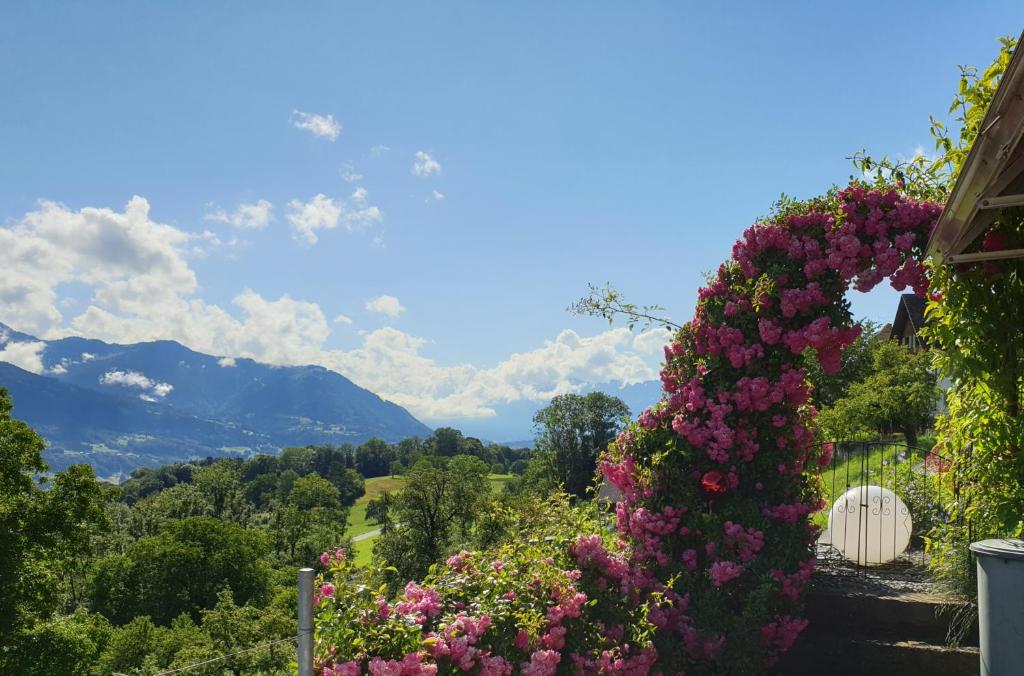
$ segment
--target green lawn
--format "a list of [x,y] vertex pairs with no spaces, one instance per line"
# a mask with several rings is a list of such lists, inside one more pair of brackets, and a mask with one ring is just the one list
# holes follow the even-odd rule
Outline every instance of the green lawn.
[[[350,511],[348,535],[355,536],[373,531],[379,527],[376,523],[367,521],[365,511],[367,502],[375,498],[385,491],[399,491],[404,485],[405,481],[403,477],[379,477],[365,480],[366,494],[358,499]],[[374,537],[354,543],[354,562],[358,565],[365,565],[370,564]],[[490,474],[488,479],[492,492],[496,494],[501,492],[514,474]]]
[[[813,516],[813,521],[824,528],[827,524],[828,516],[834,502],[850,488],[862,485],[879,485],[896,491],[904,501],[924,498],[928,502],[940,502],[940,492],[950,491],[950,481],[937,479],[934,470],[923,470],[928,446],[909,449],[902,443],[873,446],[868,452],[855,453],[847,460],[834,463],[821,473],[823,493],[827,503],[825,508]],[[915,478],[909,485],[907,471],[912,471]],[[920,505],[907,503],[913,510],[920,510]],[[897,467],[903,468],[898,479]]]
[[374,523],[367,521],[365,511],[367,503],[384,492],[400,491],[406,480],[402,477],[393,477],[387,476],[371,478],[365,481],[366,493],[356,501],[350,511],[349,518],[349,528],[347,532],[348,536],[355,536],[375,530],[378,526]]

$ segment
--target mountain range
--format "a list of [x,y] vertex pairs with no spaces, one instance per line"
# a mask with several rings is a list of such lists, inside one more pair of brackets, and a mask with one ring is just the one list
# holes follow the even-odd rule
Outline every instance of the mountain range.
[[119,479],[138,466],[150,466],[197,457],[273,452],[290,445],[359,443],[376,436],[390,442],[413,436],[425,437],[432,431],[405,409],[357,385],[340,374],[318,366],[273,366],[248,359],[219,357],[198,353],[172,340],[123,345],[76,337],[45,341],[0,324],[0,386],[8,388],[14,403],[14,416],[31,424],[49,443],[45,456],[53,471],[81,461],[92,464],[100,476]]

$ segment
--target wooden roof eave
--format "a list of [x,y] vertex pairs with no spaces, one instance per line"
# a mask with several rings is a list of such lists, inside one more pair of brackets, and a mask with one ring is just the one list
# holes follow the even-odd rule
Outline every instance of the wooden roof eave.
[[982,122],[981,128],[928,244],[928,253],[939,262],[953,262],[950,257],[960,254],[997,218],[1002,207],[1024,205],[1024,116],[1024,49],[1017,47]]

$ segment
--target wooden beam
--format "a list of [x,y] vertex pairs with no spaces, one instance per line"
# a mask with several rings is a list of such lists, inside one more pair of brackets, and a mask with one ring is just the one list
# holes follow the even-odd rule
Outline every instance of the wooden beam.
[[995,209],[1018,206],[1024,206],[1024,194],[1018,194],[1014,195],[1010,195],[990,197],[984,197],[978,201],[978,209],[982,210],[987,209]]
[[1024,152],[1021,151],[1021,144],[1018,140],[1017,148],[1014,150],[1015,156],[1011,163],[997,176],[986,192],[987,195],[997,196],[1004,192],[1017,179],[1024,175]]
[[977,212],[968,224],[958,233],[958,237],[953,241],[952,251],[961,252],[970,246],[999,216],[1001,212],[997,209],[991,209]]
[[1024,258],[1024,249],[1007,249],[1009,250],[988,251],[964,254],[951,255],[946,258],[946,263],[951,264],[966,263],[1019,258]]

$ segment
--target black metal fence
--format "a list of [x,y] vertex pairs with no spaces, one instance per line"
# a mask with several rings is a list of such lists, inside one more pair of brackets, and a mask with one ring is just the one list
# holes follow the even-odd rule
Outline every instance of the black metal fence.
[[823,450],[832,454],[831,461],[820,470],[825,503],[824,509],[814,515],[814,521],[823,529],[817,545],[818,566],[832,572],[864,575],[873,572],[917,576],[923,573],[927,565],[924,537],[936,526],[951,519],[945,507],[955,503],[957,489],[948,460],[933,450],[898,442],[837,442],[823,443]]

